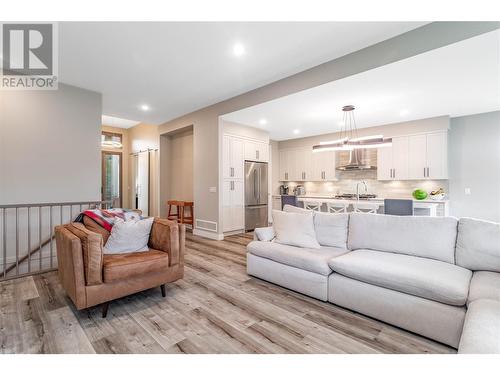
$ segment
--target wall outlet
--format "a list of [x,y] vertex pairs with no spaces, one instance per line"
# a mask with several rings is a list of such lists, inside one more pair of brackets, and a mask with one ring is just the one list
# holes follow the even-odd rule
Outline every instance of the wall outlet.
[[471,195],[471,189],[469,188],[465,188],[464,192],[465,194],[466,195]]
[[209,188],[209,192],[211,193],[215,193],[217,192],[217,188],[214,186],[210,187]]

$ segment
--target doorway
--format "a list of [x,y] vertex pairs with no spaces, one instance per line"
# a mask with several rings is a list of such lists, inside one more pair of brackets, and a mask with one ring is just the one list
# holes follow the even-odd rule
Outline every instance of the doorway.
[[122,152],[106,151],[102,151],[102,201],[112,201],[112,207],[122,207]]

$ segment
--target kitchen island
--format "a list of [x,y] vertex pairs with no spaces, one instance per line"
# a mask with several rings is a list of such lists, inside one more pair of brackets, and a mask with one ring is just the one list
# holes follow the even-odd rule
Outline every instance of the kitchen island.
[[[324,204],[321,210],[326,212],[326,203],[347,204],[348,206],[348,210],[352,212],[354,204],[361,202],[370,202],[378,205],[378,213],[383,213],[384,198],[380,197],[356,200],[357,199],[341,199],[326,195],[313,195],[308,194],[301,196],[297,196],[297,201],[302,203],[309,202],[317,202]],[[445,199],[441,200],[431,200],[433,199],[417,200],[413,199],[415,215],[426,216],[449,216],[449,200]],[[387,197],[387,199],[410,199],[403,197]],[[281,198],[278,194],[275,198]]]

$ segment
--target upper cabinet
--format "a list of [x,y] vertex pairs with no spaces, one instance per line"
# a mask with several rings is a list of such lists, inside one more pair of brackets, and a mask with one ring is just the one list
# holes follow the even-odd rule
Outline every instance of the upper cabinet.
[[245,140],[245,154],[244,159],[250,161],[265,162],[269,162],[269,144],[261,142]]
[[223,178],[227,178],[242,179],[244,172],[244,141],[238,138],[233,137],[224,135],[223,140]]
[[437,132],[421,135],[409,136],[409,179],[448,179],[448,157],[447,132]]
[[404,136],[402,137],[393,137],[393,142],[391,147],[382,147],[377,150],[377,176],[378,180],[403,180],[408,179],[408,137]]
[[282,149],[279,153],[279,169],[280,181],[331,181],[336,179],[335,168],[335,152],[325,152],[313,153],[311,148],[300,148],[298,149]]
[[447,135],[446,131],[398,137],[393,137],[393,147],[379,148],[377,152],[377,172],[378,180],[411,180],[434,179],[448,179]]

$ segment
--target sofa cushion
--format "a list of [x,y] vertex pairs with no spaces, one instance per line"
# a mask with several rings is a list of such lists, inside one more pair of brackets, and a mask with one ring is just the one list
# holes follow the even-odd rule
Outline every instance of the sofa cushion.
[[444,262],[406,255],[389,253],[370,250],[354,250],[340,257],[330,259],[328,263],[333,271],[354,279],[371,284],[447,304],[461,306],[466,303],[472,272],[464,268]]
[[491,299],[500,301],[500,273],[494,272],[482,271],[478,271],[473,273],[469,291],[468,304],[478,299]]
[[476,271],[491,271],[500,272],[500,223],[495,223],[487,221],[468,218],[461,218],[458,227],[458,234],[456,248],[456,256],[457,264],[463,267]]
[[314,215],[314,224],[317,240],[321,246],[325,246],[336,247],[346,249],[347,247],[348,224],[349,216],[347,213],[326,213],[316,212]]
[[301,248],[282,244],[274,242],[269,242],[253,241],[247,245],[247,251],[253,255],[269,259],[279,263],[316,273],[323,275],[328,275],[332,272],[328,264],[328,260],[332,258],[343,254],[348,251],[344,249],[331,247],[322,247],[318,249]]
[[103,276],[104,282],[112,282],[120,280],[124,280],[145,274],[159,272],[168,270],[168,253],[158,250],[150,249],[149,251],[141,252],[118,254],[106,254],[103,258]]
[[317,242],[312,212],[309,214],[296,213],[274,210],[272,211],[273,219],[273,226],[276,236],[275,241],[279,243],[306,248],[320,248],[319,242]]
[[348,228],[349,214],[345,213],[337,213],[339,214],[313,211],[302,208],[289,205],[285,205],[283,209],[286,212],[309,214],[313,213],[314,221],[314,226],[318,243],[322,246],[338,247],[343,248],[347,248],[347,240]]
[[470,303],[467,310],[464,326],[458,350],[462,354],[500,354],[500,301],[485,299],[480,299]]
[[455,264],[455,245],[457,233],[457,219],[450,217],[393,216],[389,215],[380,215],[357,213],[350,214],[348,246],[351,250],[362,249],[368,249],[416,256],[439,260]]

